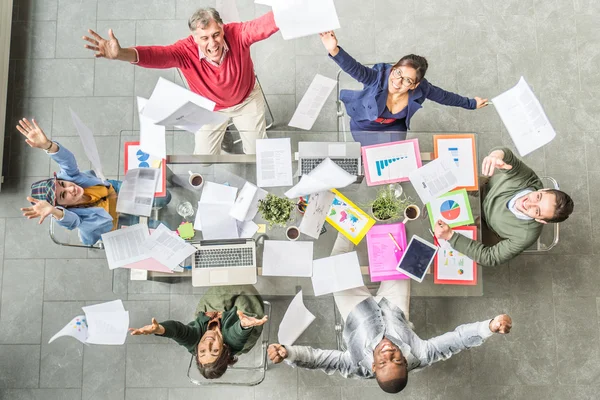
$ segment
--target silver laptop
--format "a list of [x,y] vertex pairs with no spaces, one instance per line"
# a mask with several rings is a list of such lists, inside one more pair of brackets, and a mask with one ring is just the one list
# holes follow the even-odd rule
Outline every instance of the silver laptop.
[[303,175],[309,173],[326,158],[329,158],[350,174],[359,176],[362,175],[361,154],[361,145],[357,142],[298,142],[299,175]]
[[254,239],[228,239],[226,240],[204,240],[199,243],[193,244],[197,249],[192,262],[192,285],[196,287],[203,286],[217,286],[230,285],[253,284],[257,283],[256,247]]

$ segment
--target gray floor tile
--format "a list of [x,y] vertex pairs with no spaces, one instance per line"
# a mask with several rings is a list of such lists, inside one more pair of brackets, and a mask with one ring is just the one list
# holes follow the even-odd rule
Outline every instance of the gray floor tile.
[[[170,388],[183,387],[191,387],[186,375],[189,362],[191,356],[186,349],[176,344],[132,344],[127,344],[126,388],[135,387],[166,387]],[[163,365],[170,365],[166,370]]]
[[26,0],[18,1],[19,20],[28,21],[40,21],[57,20],[58,0],[51,0],[40,2],[41,1]]
[[43,290],[44,270],[44,260],[6,260],[3,267],[2,288],[2,311],[0,317],[0,343],[7,344],[39,344],[41,339]]
[[88,29],[94,29],[96,24],[96,13],[98,0],[81,0],[77,2],[67,1],[63,0],[59,2],[56,36],[56,58],[90,58],[94,55],[92,51],[84,47],[85,41],[81,39],[83,35],[89,36]]
[[93,71],[94,59],[49,59],[45,60],[38,60],[34,63],[27,63],[19,60],[16,75],[19,82],[16,88],[18,93],[23,93],[31,97],[55,97],[78,96],[91,96],[93,93],[93,81],[89,76],[89,71]]
[[569,16],[574,14],[574,2],[566,1],[554,2],[550,2],[542,0],[534,0],[534,7],[535,15],[536,19],[540,21],[544,21],[549,18],[552,18],[564,16]]
[[[152,318],[156,318],[159,322],[164,321],[169,319],[169,301],[125,301],[124,306],[127,311],[129,311],[129,326],[133,328],[139,328],[152,323]],[[128,343],[142,344],[143,343],[165,343],[170,340],[153,335],[141,335],[139,336],[128,336]],[[192,320],[192,317],[188,320],[184,320],[181,322],[186,323]]]
[[585,14],[596,15],[600,14],[600,7],[597,3],[592,0],[579,0],[574,2],[575,6],[575,12],[578,14]]
[[[375,51],[376,58],[373,62],[386,62],[395,63],[402,57],[407,54],[419,52],[419,48],[416,44],[416,35],[413,29],[404,29],[408,24],[412,24],[412,16],[405,15],[405,11],[406,3],[400,3],[388,0],[375,0],[375,10],[385,8],[395,18],[391,19],[383,19],[378,22],[380,29],[379,38],[381,39],[377,44]],[[344,47],[343,43],[339,44]]]
[[[253,47],[253,60],[256,74],[261,81],[262,89],[265,94],[295,94],[295,75],[296,67],[294,58],[295,50],[293,43],[286,41],[278,33],[263,41],[256,43]],[[265,79],[261,79],[264,75]]]
[[0,345],[0,358],[3,360],[11,360],[11,362],[6,362],[0,363],[0,388],[4,389],[7,388],[37,388],[39,384],[40,345]]
[[337,387],[318,387],[314,388],[310,387],[306,387],[298,390],[298,400],[309,400],[318,398],[325,399],[337,400],[341,400],[341,388]]
[[577,336],[584,337],[592,337],[598,333],[598,328],[597,324],[590,324],[597,316],[596,297],[556,297],[554,300],[555,318],[557,341],[564,340],[565,337],[573,337]]
[[175,19],[183,19],[187,20],[198,8],[203,7],[215,7],[216,1],[214,0],[209,0],[202,3],[200,6],[197,1],[193,0],[175,0],[176,6],[176,12]]
[[7,389],[5,390],[0,390],[0,398],[14,400],[81,400],[81,389]]
[[135,45],[139,46],[162,45],[169,45],[174,43],[189,36],[190,33],[186,18],[185,20],[170,20],[164,21],[159,19],[147,20],[138,20],[136,23],[136,40]]
[[510,278],[509,288],[509,292],[517,298],[522,295],[534,295],[540,298],[547,298],[553,296],[552,287],[552,276],[551,272],[555,264],[550,264],[548,256],[540,255],[532,255],[524,254],[510,261],[508,270]]
[[597,126],[600,121],[600,104],[592,101],[593,96],[586,92],[552,91],[541,91],[540,96],[549,119],[557,131],[570,132],[584,132],[592,130]]
[[508,341],[547,340],[552,341],[556,338],[554,326],[555,308],[551,298],[540,298],[532,294],[530,295],[519,295],[512,298],[510,308],[507,312],[512,319],[513,327],[510,334],[505,337]]
[[429,399],[434,400],[461,400],[470,398],[472,390],[470,386],[447,386],[439,389],[432,387],[429,388],[430,392],[430,396]]
[[552,260],[552,270],[553,292],[554,296],[572,296],[575,294],[578,296],[597,296],[598,290],[596,283],[599,278],[595,259],[590,256],[582,255],[580,256],[554,256]]
[[52,135],[53,99],[48,98],[19,97],[14,104],[10,130],[8,133],[13,136],[22,140],[24,140],[24,136],[16,129],[19,119],[26,118],[30,120],[35,119],[37,123],[47,136],[51,139]]
[[516,0],[510,0],[500,3],[495,3],[495,8],[497,13],[501,15],[507,15],[511,16],[518,15],[525,15],[529,16],[533,15],[534,11],[533,0],[518,1]]
[[11,59],[37,58],[54,58],[56,46],[56,33],[57,25],[55,21],[39,21],[35,22],[25,22],[13,25],[11,37]]
[[287,386],[280,385],[272,387],[264,387],[260,385],[254,388],[255,396],[261,399],[270,400],[280,399],[284,398],[293,400],[298,399],[298,389],[294,386]]
[[425,386],[412,385],[410,377],[409,382],[404,390],[399,394],[387,394],[378,387],[341,387],[342,400],[357,400],[366,398],[379,399],[407,399],[422,400],[429,399],[429,388]]
[[113,399],[118,400],[124,400],[125,388],[126,346],[86,346],[84,350],[82,392],[82,399],[87,400]]
[[14,177],[43,176],[49,177],[50,160],[47,154],[42,150],[30,147],[25,141],[23,136],[19,138],[15,135],[11,141],[9,150],[10,152],[10,161],[8,173],[8,176]]
[[598,379],[600,375],[600,366],[598,362],[600,355],[600,344],[597,337],[589,338],[575,337],[571,336],[563,339],[557,340],[556,345],[558,369],[558,377],[557,382],[562,385],[566,384],[570,385],[574,384],[579,385],[597,385]]
[[[134,69],[134,92],[136,96],[140,96],[146,98],[150,97],[159,77],[162,77],[170,81],[175,81],[176,72],[175,69],[167,69],[163,70],[153,69],[145,69],[145,68],[136,66]],[[137,102],[135,105],[137,112]]]
[[84,315],[81,307],[85,306],[85,302],[45,302],[43,316],[40,380],[40,387],[47,388],[81,388],[82,382],[83,354],[83,344],[71,337],[62,337],[49,344],[48,341],[77,315]]
[[190,295],[171,294],[168,318],[186,323],[194,319],[195,314],[198,303],[203,296],[202,294]]
[[[129,63],[103,59],[97,59],[95,62],[94,79],[94,96],[131,96],[134,92],[134,70],[135,66]],[[97,32],[104,37],[108,36],[108,30],[113,28],[113,32],[123,47],[128,47],[135,44],[135,31],[136,25],[134,21],[97,21],[96,26]]]
[[[581,176],[585,174],[580,173],[586,169],[585,153],[585,144],[584,135],[580,132],[575,133],[562,131],[556,138],[544,148],[546,160],[546,172],[551,176],[557,173],[572,173]],[[562,163],[556,162],[561,157],[571,160],[567,165]]]
[[55,99],[54,107],[53,130],[57,136],[77,136],[77,131],[71,117],[70,108],[74,111],[88,128],[96,135],[109,135],[113,136],[118,135],[121,130],[126,130],[131,129],[133,121],[133,99],[130,97],[89,97],[84,99],[78,98],[67,98]]
[[99,3],[98,12],[98,19],[107,20],[132,19],[135,20],[142,19],[172,19],[175,15],[175,0],[153,0],[149,1],[139,0],[130,1],[116,0],[108,0]]
[[127,388],[125,395],[125,400],[146,400],[150,398],[157,400],[168,400],[168,389],[164,388],[155,388],[145,389],[131,388]]
[[576,209],[567,221],[566,221],[560,225],[560,253],[558,247],[550,251],[554,254],[560,254],[579,255],[592,254],[592,230],[590,218],[590,213],[585,211],[580,211]]
[[109,270],[108,265],[106,260],[98,259],[56,259],[46,261],[46,272],[44,288],[44,300],[49,301],[88,300],[112,300],[118,297],[113,291],[113,271]]
[[168,396],[168,400],[184,400],[194,398],[212,398],[224,396],[228,398],[233,398],[243,400],[249,400],[254,399],[254,394],[252,388],[223,386],[221,387],[191,388],[181,388],[169,389]]
[[598,16],[588,15],[583,16],[577,16],[576,20],[577,42],[578,49],[577,53],[579,62],[580,75],[582,87],[591,90],[600,90],[600,75],[594,65],[600,54],[600,42],[598,38],[600,31],[596,22]]
[[[295,95],[266,95],[267,100],[273,114],[274,123],[273,130],[282,130],[291,129],[288,124],[294,113],[296,108]],[[268,131],[266,135],[270,135]]]
[[[591,172],[596,172],[600,171],[600,163],[598,159],[594,156],[600,149],[600,134],[597,132],[587,132],[584,134],[585,142],[585,150],[587,165],[588,174],[591,180]],[[595,186],[591,185],[589,190],[594,190]]]

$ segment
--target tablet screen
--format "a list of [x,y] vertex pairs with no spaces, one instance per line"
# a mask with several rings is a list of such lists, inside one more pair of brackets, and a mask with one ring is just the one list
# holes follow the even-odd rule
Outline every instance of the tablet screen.
[[425,274],[427,269],[433,258],[437,250],[420,241],[413,239],[407,248],[398,268],[407,272],[418,278],[422,278]]

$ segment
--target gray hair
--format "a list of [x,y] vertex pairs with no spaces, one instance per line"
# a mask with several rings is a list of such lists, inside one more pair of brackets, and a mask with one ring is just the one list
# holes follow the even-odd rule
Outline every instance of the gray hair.
[[212,8],[200,8],[190,17],[188,21],[188,25],[191,31],[194,31],[198,28],[204,29],[209,24],[212,19],[222,26],[223,22],[219,13],[216,9],[211,7]]

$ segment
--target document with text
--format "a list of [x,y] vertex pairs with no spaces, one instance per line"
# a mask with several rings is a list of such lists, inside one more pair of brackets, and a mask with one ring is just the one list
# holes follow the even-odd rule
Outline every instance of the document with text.
[[279,138],[275,139],[260,139],[256,140],[256,166],[257,186],[262,187],[292,186],[293,182],[291,146],[291,138]]
[[310,130],[318,117],[327,99],[337,84],[336,80],[317,74],[310,85],[300,102],[288,125],[292,127],[295,127],[306,130]]
[[111,270],[117,268],[136,262],[148,259],[149,257],[142,245],[149,236],[148,226],[144,224],[138,224],[112,231],[101,235],[104,246],[109,268]]
[[160,170],[153,168],[137,168],[135,169],[129,169],[126,173],[121,186],[117,200],[117,212],[122,213],[140,216],[150,217]]

